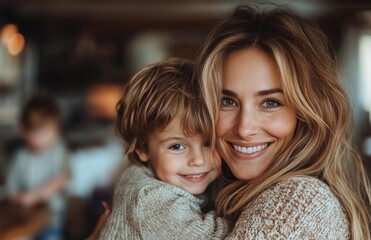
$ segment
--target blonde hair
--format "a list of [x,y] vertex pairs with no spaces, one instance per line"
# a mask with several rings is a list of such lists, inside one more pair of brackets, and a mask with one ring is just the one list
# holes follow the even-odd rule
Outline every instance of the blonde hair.
[[240,6],[212,31],[198,57],[196,64],[203,95],[210,112],[214,117],[211,121],[215,124],[221,99],[223,69],[226,57],[231,53],[238,50],[253,47],[263,50],[273,58],[280,71],[285,97],[296,113],[298,122],[294,137],[288,147],[279,155],[266,172],[248,182],[237,180],[222,190],[218,197],[217,204],[217,210],[219,214],[235,222],[242,210],[255,196],[274,184],[280,181],[296,176],[313,176],[327,183],[340,200],[349,218],[352,238],[357,239],[370,239],[370,205],[371,197],[369,180],[361,159],[353,144],[351,133],[352,129],[351,108],[348,97],[340,83],[335,59],[331,51],[329,42],[322,32],[291,11],[286,9],[277,8],[269,10],[259,10],[245,6]]
[[122,97],[117,106],[117,111],[116,130],[126,142],[126,153],[131,163],[142,163],[134,151],[137,149],[147,150],[147,143],[149,135],[155,131],[165,129],[168,125],[175,117],[179,117],[182,130],[187,135],[201,134],[207,139],[213,127],[210,123],[210,117],[202,102],[197,88],[191,80],[193,69],[193,63],[177,58],[173,58],[168,60],[147,66],[136,74],[127,84]]

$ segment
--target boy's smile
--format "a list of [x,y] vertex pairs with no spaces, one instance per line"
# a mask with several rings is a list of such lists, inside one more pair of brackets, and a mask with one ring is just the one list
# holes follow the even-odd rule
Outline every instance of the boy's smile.
[[148,161],[156,176],[160,180],[179,187],[192,194],[199,194],[203,193],[209,184],[216,179],[220,166],[220,157],[216,153],[211,151],[211,147],[207,145],[207,141],[200,135],[186,136],[180,127],[180,121],[176,118],[162,131],[156,131],[149,136],[147,151],[135,150],[142,161]]

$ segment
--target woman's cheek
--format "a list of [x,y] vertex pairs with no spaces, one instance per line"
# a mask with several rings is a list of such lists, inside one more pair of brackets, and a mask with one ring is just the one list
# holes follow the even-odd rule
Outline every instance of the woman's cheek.
[[227,133],[229,129],[233,128],[233,116],[231,113],[220,111],[218,119],[216,126],[216,132],[217,138],[220,138]]
[[296,116],[290,111],[284,111],[279,114],[273,115],[269,118],[265,118],[263,125],[267,127],[266,128],[268,132],[277,137],[291,138],[293,135],[296,127],[297,121]]

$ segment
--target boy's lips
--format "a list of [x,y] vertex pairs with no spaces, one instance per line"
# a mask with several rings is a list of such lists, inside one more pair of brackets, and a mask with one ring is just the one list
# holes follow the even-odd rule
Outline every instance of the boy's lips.
[[180,176],[188,181],[193,182],[200,182],[204,180],[209,172],[201,172],[203,173],[189,174],[181,174]]

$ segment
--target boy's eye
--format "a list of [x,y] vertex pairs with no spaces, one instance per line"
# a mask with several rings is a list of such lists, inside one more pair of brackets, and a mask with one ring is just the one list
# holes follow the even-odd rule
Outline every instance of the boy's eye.
[[181,144],[173,144],[175,145],[171,145],[169,148],[169,149],[174,150],[181,150],[185,149],[185,146]]
[[208,139],[208,141],[204,142],[203,147],[207,147],[207,148],[211,147],[211,143]]
[[272,108],[276,108],[283,105],[277,100],[273,99],[267,99],[269,100],[265,100],[262,105],[265,108],[270,109]]
[[222,102],[222,106],[234,106],[236,105],[235,101],[229,98],[223,97]]

